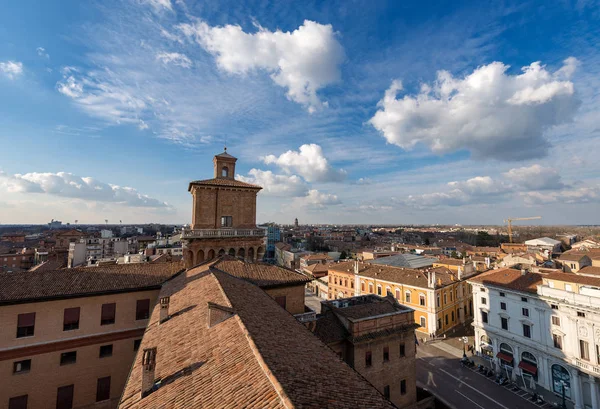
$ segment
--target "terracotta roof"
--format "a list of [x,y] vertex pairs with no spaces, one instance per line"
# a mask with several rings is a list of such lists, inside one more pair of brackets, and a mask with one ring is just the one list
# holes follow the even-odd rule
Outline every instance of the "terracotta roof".
[[[428,288],[428,280],[427,271],[436,272],[436,287],[444,286],[456,282],[457,274],[444,267],[431,268],[426,270],[422,270],[410,269],[365,263],[359,263],[359,275],[391,282],[398,283],[424,288]],[[354,274],[354,261],[329,265],[329,270],[350,274]],[[451,280],[453,276],[456,280]]]
[[219,154],[215,155],[215,157],[218,157],[232,159],[238,159],[226,152],[226,148],[225,151]]
[[0,273],[0,304],[18,303],[85,296],[108,293],[126,292],[158,287],[170,277],[183,270],[181,263],[159,263],[155,264],[133,264],[113,265],[44,271],[29,271],[14,273]]
[[333,260],[333,258],[327,254],[310,254],[308,255],[302,256],[303,259],[308,260]]
[[493,270],[482,274],[474,278],[469,279],[471,282],[511,289],[516,291],[536,293],[537,291],[537,285],[542,284],[542,280],[543,274],[535,273],[527,273],[523,275],[520,270],[507,268],[503,269]]
[[331,310],[327,310],[323,316],[318,317],[313,333],[323,342],[327,345],[345,340],[349,335],[349,333],[344,326]]
[[195,185],[204,186],[216,186],[229,187],[246,188],[259,190],[263,188],[262,187],[233,179],[219,178],[213,178],[213,179],[190,181],[188,191],[192,189],[190,188]]
[[464,263],[462,259],[443,259],[435,262],[434,264],[449,265],[456,266],[460,266],[464,265]]
[[[159,297],[170,296],[170,311],[174,311],[173,317],[159,325],[159,306],[155,307],[121,399],[120,408],[272,408],[394,408],[392,404],[361,376],[338,358],[332,350],[324,344],[261,289],[250,283],[217,270],[208,263],[185,272],[164,285]],[[141,399],[142,354],[144,349],[157,347],[155,378],[162,378],[161,387]],[[209,304],[215,308],[227,311],[232,315],[209,327]]]
[[168,253],[163,253],[163,254],[155,256],[151,256],[150,258],[152,263],[173,262],[180,262],[184,258],[180,255],[172,255]]
[[[359,319],[374,317],[386,314],[411,311],[395,302],[391,302],[387,299],[379,296],[377,300],[373,296],[369,301],[356,304],[341,308],[336,308],[335,312],[352,320],[361,320]],[[354,299],[350,297],[349,301],[352,302]]]
[[56,270],[67,267],[67,264],[65,260],[60,258],[53,258],[35,266],[29,269],[30,272],[36,272]]
[[591,255],[589,254],[590,253],[570,251],[572,252],[567,252],[562,254],[559,258],[559,260],[564,261],[577,261],[581,260],[585,256],[589,257]]
[[225,255],[222,259],[214,263],[213,268],[246,280],[262,288],[266,288],[282,286],[303,285],[310,281],[310,278],[293,270],[269,264],[261,263],[250,263],[237,259]]
[[554,272],[556,273],[551,273],[545,276],[546,279],[581,284],[595,286],[600,287],[600,277],[591,277],[586,275],[582,275],[578,273],[574,273]]
[[577,274],[583,274],[596,275],[600,276],[600,267],[596,266],[586,266],[578,271]]

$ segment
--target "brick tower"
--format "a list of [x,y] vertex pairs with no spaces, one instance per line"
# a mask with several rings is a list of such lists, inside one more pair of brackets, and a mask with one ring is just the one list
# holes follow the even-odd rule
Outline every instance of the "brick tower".
[[234,178],[237,158],[227,153],[226,147],[224,152],[215,156],[213,160],[214,168],[214,179],[200,180],[190,182],[188,190],[193,196],[192,223],[189,229],[184,229],[182,235],[185,267],[189,268],[204,261],[209,260],[224,254],[243,258],[249,261],[261,260],[265,250],[263,242],[264,230],[256,228],[256,197],[262,187],[239,181]]

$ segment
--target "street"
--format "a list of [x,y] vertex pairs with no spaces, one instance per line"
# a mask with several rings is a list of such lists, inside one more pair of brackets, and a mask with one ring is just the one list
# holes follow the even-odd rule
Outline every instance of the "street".
[[530,395],[523,391],[516,393],[509,388],[498,385],[492,380],[470,369],[461,366],[458,358],[444,351],[433,345],[425,345],[421,344],[418,348],[417,359],[417,381],[418,385],[430,391],[454,408],[467,409],[537,409],[541,408],[548,409],[554,407],[550,402],[540,406],[529,400]]

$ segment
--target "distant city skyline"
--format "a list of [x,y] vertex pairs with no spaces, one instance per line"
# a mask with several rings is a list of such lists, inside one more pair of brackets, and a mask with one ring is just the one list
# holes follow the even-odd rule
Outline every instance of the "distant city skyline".
[[501,225],[507,217],[543,216],[527,225],[600,224],[600,160],[600,59],[599,4],[595,1],[569,3],[527,2],[461,2],[400,4],[329,2],[284,3],[160,0],[59,1],[35,2],[28,0],[6,5],[0,19],[0,169],[0,223],[46,224],[52,219],[83,224],[124,223],[191,223],[191,196],[186,189],[191,180],[212,178],[212,157],[225,147],[237,158],[237,179],[263,186],[257,202],[257,221],[292,224],[297,216],[301,224],[422,224]]

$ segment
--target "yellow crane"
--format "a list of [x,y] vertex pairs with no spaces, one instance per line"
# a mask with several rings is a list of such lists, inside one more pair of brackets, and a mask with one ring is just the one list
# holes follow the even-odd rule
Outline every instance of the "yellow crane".
[[508,218],[503,222],[507,223],[508,227],[509,242],[511,243],[513,242],[512,237],[512,222],[514,221],[529,220],[541,219],[543,217],[539,216],[532,216],[534,217],[514,218]]

